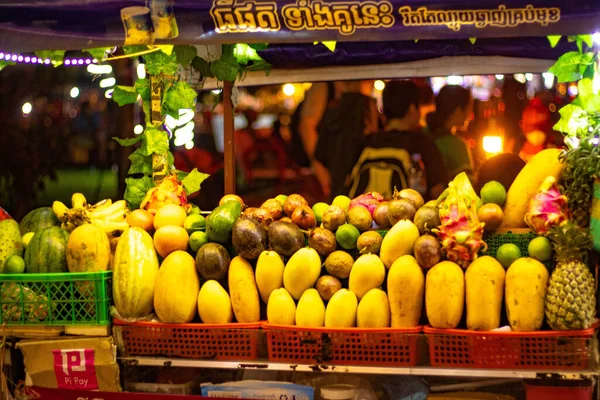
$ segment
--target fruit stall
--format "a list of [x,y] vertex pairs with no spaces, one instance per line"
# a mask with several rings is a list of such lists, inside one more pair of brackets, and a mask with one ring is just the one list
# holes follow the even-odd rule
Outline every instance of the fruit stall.
[[[393,2],[229,1],[157,1],[89,2],[84,6],[46,2],[0,5],[0,68],[23,61],[53,66],[112,63],[125,59],[143,60],[147,77],[115,87],[111,98],[132,115],[134,107],[143,113],[144,131],[134,136],[124,132],[115,140],[130,151],[124,198],[90,203],[82,193],[73,193],[70,204],[58,201],[33,210],[18,222],[0,208],[0,330],[3,334],[0,391],[5,399],[140,398],[140,392],[212,397],[328,399],[337,400],[360,398],[589,399],[598,394],[597,291],[600,238],[600,183],[598,42],[600,6],[592,1],[566,5],[556,1],[509,4],[487,1],[476,10],[426,1],[410,6]],[[282,194],[258,204],[247,204],[235,191],[233,124],[235,86],[340,79],[397,78],[446,74],[484,74],[524,72],[551,72],[559,83],[573,82],[579,96],[560,110],[561,119],[554,128],[565,135],[566,149],[545,149],[534,156],[508,186],[492,180],[476,190],[464,172],[452,180],[439,198],[430,199],[413,189],[396,190],[389,199],[373,191],[352,198],[337,196],[332,202],[311,204],[299,193]],[[196,87],[222,89],[225,136],[225,193],[214,210],[201,210],[191,201],[208,175],[195,169],[188,173],[175,170],[165,118],[181,118],[184,110],[195,110]],[[489,388],[505,388],[520,397],[485,392]]]

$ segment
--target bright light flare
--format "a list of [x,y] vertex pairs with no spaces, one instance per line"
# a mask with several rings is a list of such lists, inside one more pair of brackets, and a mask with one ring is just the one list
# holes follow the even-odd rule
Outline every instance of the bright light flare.
[[139,64],[138,65],[136,71],[139,79],[143,79],[146,77],[146,73],[145,64],[141,63]]
[[498,154],[503,151],[503,141],[502,137],[498,136],[483,136],[483,148],[485,152],[491,155]]
[[288,84],[283,85],[282,92],[283,90],[284,95],[288,96],[289,97],[293,96],[296,90],[294,85],[290,83],[286,83]]
[[103,79],[99,82],[99,86],[102,88],[108,88],[114,86],[116,83],[116,79],[112,77],[111,78],[107,78]]
[[77,98],[79,96],[80,92],[79,88],[77,87],[73,87],[70,91],[70,97],[73,98]]
[[374,82],[374,86],[375,90],[379,91],[383,91],[385,87],[385,82],[381,80],[377,80]]
[[91,64],[87,66],[87,71],[91,74],[108,74],[112,73],[113,69],[111,65],[105,64],[107,65]]
[[135,126],[133,130],[134,134],[139,135],[143,133],[144,131],[144,129],[142,125],[139,124]]
[[463,85],[464,81],[464,78],[461,76],[452,75],[447,77],[447,83],[450,85]]
[[25,102],[22,106],[22,113],[25,115],[29,115],[31,112],[33,108],[32,104],[29,102]]
[[497,80],[502,80],[504,79],[504,75],[502,74],[496,74],[495,77]]
[[188,150],[192,150],[190,149],[194,148],[194,141],[189,141],[183,146]]

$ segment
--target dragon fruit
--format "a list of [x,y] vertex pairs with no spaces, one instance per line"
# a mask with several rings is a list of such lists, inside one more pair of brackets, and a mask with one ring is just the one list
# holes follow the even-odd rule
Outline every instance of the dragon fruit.
[[545,234],[554,226],[559,225],[568,219],[568,201],[567,197],[561,194],[556,179],[552,176],[547,176],[538,190],[538,191],[530,201],[528,210],[524,219],[527,224],[536,234],[541,235]]
[[477,207],[480,201],[472,187],[465,173],[458,175],[441,197],[438,201],[439,207],[439,213],[441,224],[438,228],[433,230],[437,235],[442,244],[442,250],[448,260],[454,262],[463,268],[467,268],[472,261],[476,259],[481,247],[484,251],[488,247],[483,240],[484,223],[480,223],[477,214]]
[[9,213],[5,211],[1,206],[0,208],[0,221],[7,219],[12,219],[12,218]]
[[178,179],[177,174],[171,174],[163,179],[159,185],[149,190],[141,203],[140,208],[149,211],[154,214],[159,209],[168,204],[174,204],[184,207],[188,212],[191,206],[187,201],[187,195],[182,183]]
[[376,207],[383,201],[383,196],[376,192],[370,192],[359,196],[353,199],[350,204],[349,209],[351,209],[357,206],[361,206],[365,208],[370,212],[372,217]]

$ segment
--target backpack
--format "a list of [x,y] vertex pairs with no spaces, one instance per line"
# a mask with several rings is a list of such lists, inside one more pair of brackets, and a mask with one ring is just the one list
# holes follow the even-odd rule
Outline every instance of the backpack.
[[409,152],[404,149],[388,147],[377,148],[367,147],[362,152],[350,175],[348,197],[353,198],[361,194],[374,191],[379,193],[386,199],[392,198],[394,189],[401,190],[409,187],[410,182],[408,172],[411,168],[411,156]]

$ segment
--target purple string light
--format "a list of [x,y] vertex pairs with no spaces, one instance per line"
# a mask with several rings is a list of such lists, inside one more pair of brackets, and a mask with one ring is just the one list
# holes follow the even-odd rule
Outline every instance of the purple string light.
[[[55,64],[57,63],[48,58],[44,59],[39,57],[20,54],[15,54],[7,52],[0,52],[0,61],[4,60],[5,61],[10,62],[30,64],[39,64],[46,65]],[[67,66],[78,66],[94,64],[98,63],[98,59],[86,58],[73,58],[71,59],[64,59],[63,64]]]

